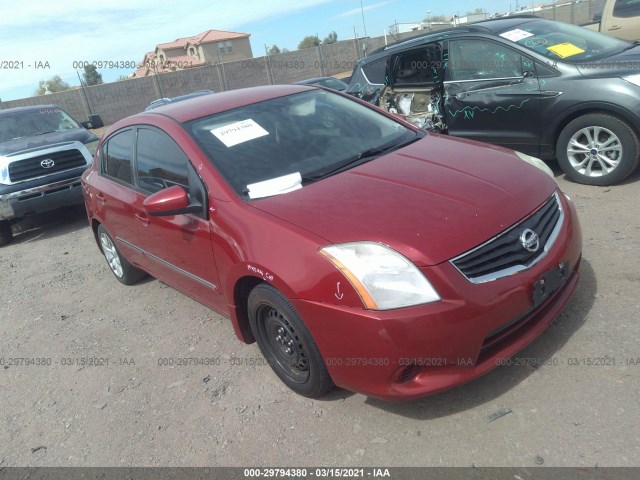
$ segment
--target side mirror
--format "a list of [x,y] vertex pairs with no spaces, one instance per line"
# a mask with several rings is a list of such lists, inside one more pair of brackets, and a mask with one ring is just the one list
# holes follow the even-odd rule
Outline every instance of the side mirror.
[[152,216],[168,216],[192,213],[198,213],[203,210],[203,206],[199,204],[189,204],[189,199],[187,193],[183,187],[175,185],[152,194],[143,201],[143,207],[148,214]]
[[93,115],[89,115],[88,117],[88,121],[80,123],[85,129],[91,129],[102,128],[104,125],[103,121],[100,115],[95,114]]

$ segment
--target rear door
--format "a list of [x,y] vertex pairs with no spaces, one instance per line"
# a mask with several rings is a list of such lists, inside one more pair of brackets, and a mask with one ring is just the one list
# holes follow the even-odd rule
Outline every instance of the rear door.
[[482,38],[465,38],[448,41],[445,56],[446,67],[445,72],[443,109],[449,134],[509,147],[533,155],[538,156],[541,132],[540,121],[540,88],[534,60],[500,42]]
[[132,127],[115,133],[105,141],[99,154],[101,159],[99,175],[94,179],[96,214],[115,241],[118,248],[128,261],[153,273],[151,264],[136,245],[142,241],[134,213],[142,206],[143,197],[135,190],[133,170],[133,158],[135,131]]

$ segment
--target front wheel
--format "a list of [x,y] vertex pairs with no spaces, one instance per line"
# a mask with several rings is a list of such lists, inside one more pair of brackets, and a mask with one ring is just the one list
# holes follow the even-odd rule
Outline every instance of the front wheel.
[[640,149],[637,135],[626,123],[615,117],[604,114],[588,114],[575,119],[565,127],[559,137],[557,144],[557,157],[560,166],[567,176],[577,182],[590,185],[611,185],[622,181],[632,173],[638,165]]
[[261,352],[278,376],[286,385],[297,393],[312,398],[320,397],[332,388],[333,384],[318,348],[300,316],[285,296],[271,285],[260,284],[251,291],[248,300],[248,311],[251,327]]
[[11,223],[9,220],[2,220],[0,223],[0,246],[6,245],[12,242],[13,238]]

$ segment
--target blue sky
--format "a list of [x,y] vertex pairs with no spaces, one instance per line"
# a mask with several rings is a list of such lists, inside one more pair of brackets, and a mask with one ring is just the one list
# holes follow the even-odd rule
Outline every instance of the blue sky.
[[[84,0],[71,0],[56,2],[36,0],[28,2],[3,2],[0,23],[0,99],[7,100],[32,96],[40,81],[58,75],[72,85],[80,84],[73,63],[81,61],[141,62],[145,52],[153,50],[156,44],[199,33],[210,28],[250,33],[254,56],[263,56],[265,43],[294,50],[304,36],[318,34],[322,40],[330,31],[336,31],[339,40],[353,38],[354,31],[362,37],[365,27],[368,36],[383,36],[384,29],[395,22],[410,23],[421,21],[431,11],[430,15],[462,15],[477,8],[485,8],[489,13],[504,12],[515,6],[515,0],[465,0],[448,2],[417,0],[363,0],[364,26],[360,0],[269,0],[245,0],[241,2],[188,0],[165,2],[157,0],[113,0],[106,2],[88,2]],[[132,69],[99,69],[105,82],[114,81],[121,75],[131,74]],[[520,6],[532,5],[520,0]],[[9,63],[20,68],[6,68]]]

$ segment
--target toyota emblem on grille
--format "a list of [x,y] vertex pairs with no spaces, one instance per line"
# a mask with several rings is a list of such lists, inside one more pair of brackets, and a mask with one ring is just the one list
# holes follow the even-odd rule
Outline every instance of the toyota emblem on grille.
[[52,168],[55,164],[54,160],[50,159],[45,159],[41,161],[40,164],[42,167],[47,169]]
[[524,229],[520,237],[520,241],[524,249],[532,253],[538,251],[540,245],[540,241],[539,237],[537,233],[530,229]]

